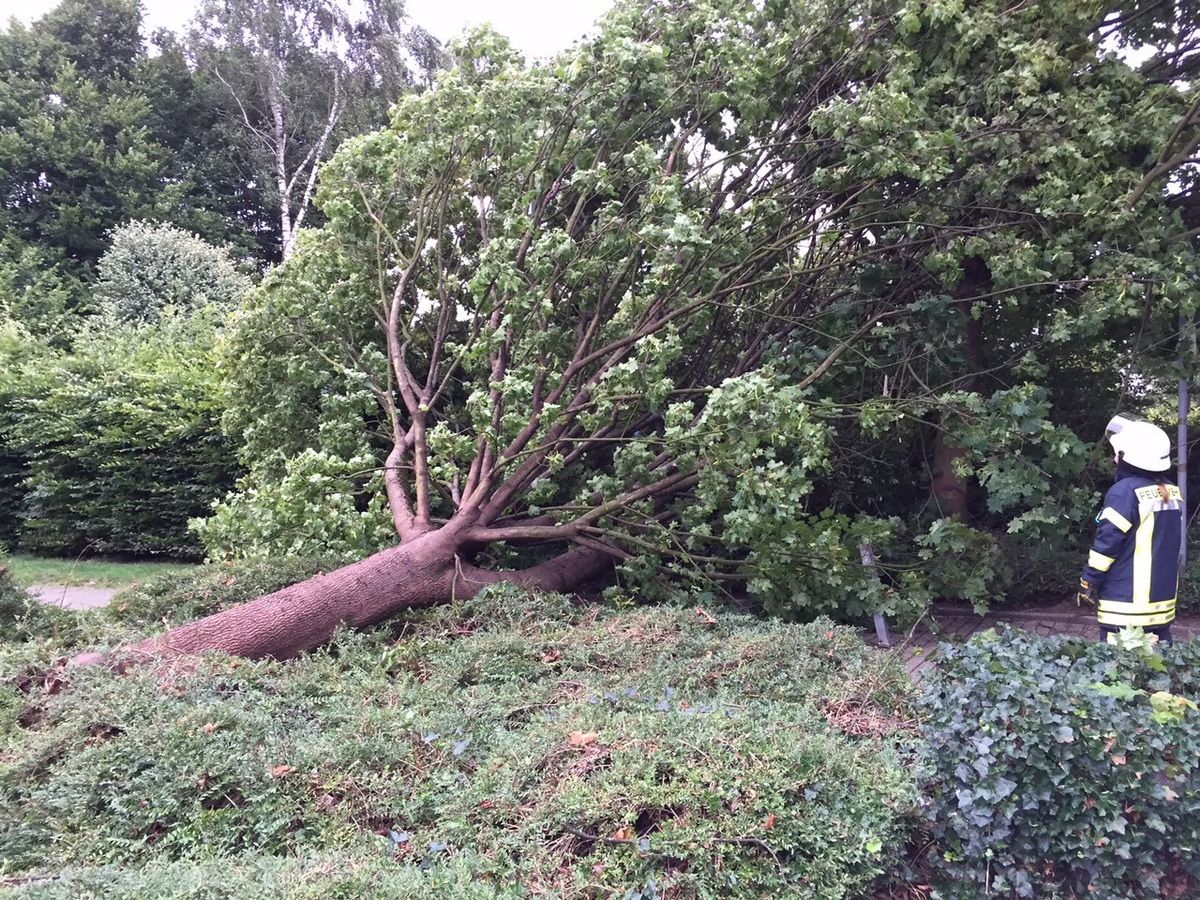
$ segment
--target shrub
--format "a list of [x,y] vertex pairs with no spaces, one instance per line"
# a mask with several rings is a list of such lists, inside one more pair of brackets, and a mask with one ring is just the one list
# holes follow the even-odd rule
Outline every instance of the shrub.
[[16,409],[18,399],[24,393],[21,387],[24,373],[35,368],[44,349],[20,324],[9,318],[0,293],[0,542],[14,547],[19,533],[20,512],[25,492],[24,482],[28,476],[28,457],[18,446],[13,432],[19,418]]
[[251,279],[239,272],[226,251],[209,244],[197,236],[170,225],[132,221],[113,230],[111,246],[98,262],[99,278],[95,293],[95,299],[103,315],[117,322],[156,323],[166,306],[189,311],[210,304],[231,310],[252,285]]
[[928,859],[942,874],[944,897],[1082,897],[1133,898],[1195,896],[1200,889],[1200,788],[1200,714],[1193,699],[1200,696],[1200,643],[1179,643],[1155,652],[1144,637],[1124,647],[1065,639],[1043,639],[1018,631],[982,634],[960,648],[943,647],[942,662],[922,701],[927,715],[928,825],[934,839]]
[[232,486],[237,468],[232,446],[221,434],[218,377],[212,366],[211,347],[217,336],[211,311],[203,315],[163,322],[158,329],[120,327],[79,338],[72,354],[46,359],[21,382],[10,433],[12,447],[24,457],[28,475],[19,542],[25,547],[48,554],[101,554],[187,558],[200,556],[199,544],[187,531],[187,521]]
[[72,616],[71,612],[41,604],[14,579],[9,568],[7,555],[0,544],[0,632],[8,641],[25,641],[35,637],[47,637],[54,634],[59,625],[69,626]]
[[780,894],[829,900],[858,896],[891,865],[906,836],[913,794],[912,686],[891,657],[867,649],[855,632],[824,622],[795,627],[666,610],[614,613],[572,606],[555,597],[528,598],[502,588],[466,604],[410,617],[374,633],[342,633],[328,648],[285,664],[219,657],[140,667],[121,677],[102,669],[69,671],[70,689],[51,692],[49,675],[31,676],[31,650],[0,655],[0,683],[27,708],[12,731],[8,761],[0,770],[0,851],[14,873],[59,872],[52,896],[76,896],[117,870],[126,894],[150,896],[173,877],[192,886],[222,857],[233,897],[244,879],[278,872],[279,896],[608,896],[757,898]]

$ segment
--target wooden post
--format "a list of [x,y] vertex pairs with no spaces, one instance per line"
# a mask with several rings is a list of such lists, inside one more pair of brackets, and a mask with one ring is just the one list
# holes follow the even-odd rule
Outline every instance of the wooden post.
[[1188,421],[1190,410],[1190,379],[1187,375],[1197,360],[1197,331],[1194,319],[1179,313],[1179,355],[1183,374],[1178,381],[1177,481],[1182,497],[1182,517],[1179,554],[1179,569],[1181,576],[1186,565],[1187,553],[1188,510],[1188,444],[1189,434]]

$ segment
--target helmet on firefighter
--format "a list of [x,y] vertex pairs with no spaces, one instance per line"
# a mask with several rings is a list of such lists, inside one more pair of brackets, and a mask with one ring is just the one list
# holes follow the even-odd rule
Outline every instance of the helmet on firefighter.
[[1152,472],[1163,472],[1170,468],[1170,439],[1162,429],[1152,423],[1131,419],[1118,415],[1108,422],[1106,433],[1118,458],[1139,469]]

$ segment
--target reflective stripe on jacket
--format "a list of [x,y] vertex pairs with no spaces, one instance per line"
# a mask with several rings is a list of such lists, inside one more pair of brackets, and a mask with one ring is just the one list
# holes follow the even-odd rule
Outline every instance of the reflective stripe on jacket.
[[1103,509],[1097,517],[1097,531],[1082,577],[1094,586],[1098,605],[1098,620],[1101,625],[1150,627],[1168,624],[1174,619],[1178,584],[1178,558],[1182,520],[1182,496],[1178,486],[1137,475],[1128,475],[1115,482],[1105,496]]

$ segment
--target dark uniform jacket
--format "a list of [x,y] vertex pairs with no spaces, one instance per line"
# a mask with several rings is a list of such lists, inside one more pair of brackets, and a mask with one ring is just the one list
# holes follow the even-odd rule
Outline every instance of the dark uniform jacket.
[[1082,577],[1095,588],[1099,624],[1120,628],[1130,626],[1151,627],[1169,624],[1175,617],[1178,577],[1178,560],[1182,522],[1182,497],[1179,488],[1157,475],[1134,468],[1122,462],[1118,465],[1117,479],[1105,496],[1103,509],[1097,516],[1097,531]]

